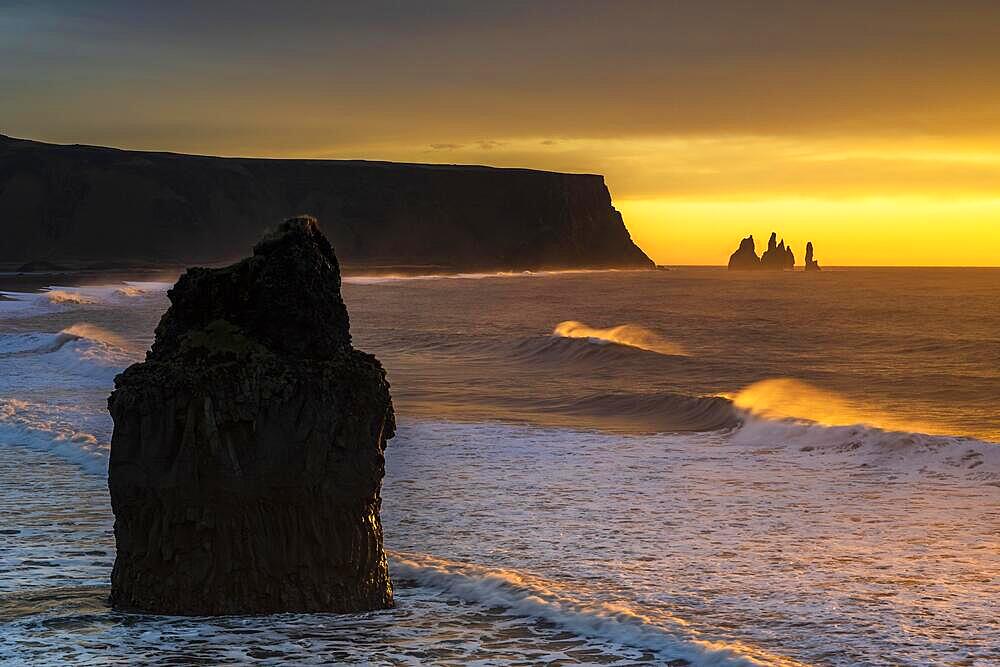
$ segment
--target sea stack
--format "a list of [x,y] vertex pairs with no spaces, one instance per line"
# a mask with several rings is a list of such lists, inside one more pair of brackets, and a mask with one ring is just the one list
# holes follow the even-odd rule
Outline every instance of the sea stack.
[[768,247],[761,257],[761,267],[765,269],[774,270],[779,270],[794,269],[795,257],[790,247],[786,247],[783,238],[779,243],[775,232],[772,232],[769,240]]
[[761,268],[760,263],[760,258],[756,255],[755,242],[752,235],[742,239],[738,248],[730,257],[728,266],[729,270],[752,270]]
[[820,271],[821,269],[817,260],[814,259],[814,251],[812,241],[806,243],[805,260],[805,271]]
[[108,470],[118,552],[112,576],[111,603],[118,609],[181,615],[259,614],[283,612],[356,612],[393,606],[379,513],[386,441],[394,435],[394,415],[384,370],[375,357],[352,348],[347,310],[341,297],[339,264],[332,248],[311,217],[289,219],[255,245],[252,256],[225,268],[190,268],[168,293],[171,305],[156,328],[155,341],[145,360],[120,374],[108,403],[115,424]]

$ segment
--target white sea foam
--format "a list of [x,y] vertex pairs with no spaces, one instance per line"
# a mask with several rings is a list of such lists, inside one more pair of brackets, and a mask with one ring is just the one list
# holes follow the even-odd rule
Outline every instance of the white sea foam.
[[0,444],[25,446],[52,454],[78,465],[87,473],[106,476],[109,446],[94,435],[79,429],[65,419],[52,416],[48,406],[15,399],[0,399]]
[[57,333],[0,333],[0,358],[4,364],[5,377],[0,378],[0,389],[21,390],[44,386],[109,386],[115,375],[142,355],[131,349],[116,335],[90,324],[78,323]]
[[836,457],[848,462],[863,463],[898,472],[920,475],[959,477],[1000,486],[1000,445],[966,437],[932,435],[901,431],[885,430],[861,424],[832,426],[793,420],[770,420],[747,415],[742,426],[733,432],[730,440],[737,445],[768,446],[782,446],[806,456]]
[[468,602],[505,608],[514,614],[542,619],[584,636],[599,637],[617,643],[653,651],[664,660],[682,659],[699,666],[726,665],[794,665],[799,663],[779,656],[763,653],[743,645],[730,645],[698,639],[682,619],[655,619],[625,605],[602,602],[587,603],[574,599],[566,587],[522,572],[482,567],[419,554],[391,553],[391,562],[393,574],[446,592]]
[[161,293],[172,287],[171,283],[157,282],[126,281],[111,285],[81,286],[49,286],[37,292],[0,291],[5,300],[0,300],[0,317],[14,317],[33,316],[94,307],[122,306],[135,299]]

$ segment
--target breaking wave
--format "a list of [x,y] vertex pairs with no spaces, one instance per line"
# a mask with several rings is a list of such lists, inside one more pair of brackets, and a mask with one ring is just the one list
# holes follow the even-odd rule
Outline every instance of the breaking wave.
[[597,392],[583,395],[563,398],[536,398],[529,408],[543,413],[595,417],[610,428],[618,427],[626,431],[669,433],[718,431],[735,428],[741,424],[741,419],[729,401],[718,397],[688,395],[669,392],[659,392],[644,394],[628,392]]
[[731,436],[734,444],[771,445],[779,444],[813,455],[838,455],[903,472],[937,475],[960,474],[969,479],[1000,486],[1000,445],[969,437],[941,433],[926,425],[898,418],[874,407],[859,404],[840,395],[788,377],[758,382],[729,397],[743,422]]
[[51,290],[42,293],[49,302],[55,304],[72,304],[83,305],[96,303],[95,299],[78,291],[56,290]]
[[625,605],[597,601],[585,602],[575,598],[565,586],[515,570],[487,568],[424,555],[389,552],[394,576],[415,581],[421,585],[441,590],[468,602],[507,609],[514,615],[536,618],[553,623],[577,634],[605,639],[620,644],[652,651],[666,660],[684,660],[694,665],[768,665],[791,666],[800,663],[739,644],[726,644],[704,640],[684,620],[663,613],[656,617]]
[[668,356],[689,356],[681,345],[668,341],[656,333],[638,325],[626,324],[608,328],[593,328],[581,322],[569,320],[559,323],[552,332],[553,336],[569,338],[586,339],[597,344],[607,344],[611,343],[640,349]]
[[22,376],[20,389],[52,380],[55,386],[63,384],[68,374],[81,379],[87,378],[109,386],[115,375],[140,357],[119,336],[88,323],[78,323],[55,333],[44,333],[0,334],[0,360],[9,360],[13,365],[7,369],[8,379],[12,381],[15,376]]
[[103,475],[107,473],[109,446],[95,435],[80,429],[66,419],[51,416],[50,407],[16,399],[0,399],[0,443],[30,447],[59,457],[76,464],[90,474]]
[[798,420],[828,426],[847,426],[861,424],[886,430],[931,433],[935,429],[931,426],[913,421],[904,420],[870,406],[856,403],[834,392],[818,388],[800,380],[789,378],[773,378],[754,383],[731,397],[735,406],[749,415],[770,420]]
[[79,287],[49,286],[38,292],[26,292],[0,291],[0,316],[30,316],[88,307],[115,306],[134,299],[164,292],[171,287],[171,283],[130,281],[112,285],[84,286]]

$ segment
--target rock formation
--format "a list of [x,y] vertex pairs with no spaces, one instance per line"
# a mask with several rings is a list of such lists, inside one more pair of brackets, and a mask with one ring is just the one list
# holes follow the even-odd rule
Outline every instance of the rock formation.
[[753,270],[761,268],[760,264],[760,260],[756,253],[755,242],[752,235],[751,235],[741,241],[739,248],[730,256],[728,267],[731,270]]
[[510,270],[548,268],[653,268],[653,262],[634,244],[601,176],[472,166],[403,164],[363,161],[223,158],[52,144],[0,137],[0,261],[15,266],[33,258],[76,267],[111,262],[180,266],[193,263],[225,263],[239,257],[273,221],[304,211],[326,221],[323,228],[337,249],[340,260],[353,271],[386,271]]
[[755,243],[752,235],[742,240],[738,249],[730,257],[728,266],[729,270],[755,270],[759,269],[774,270],[794,269],[795,258],[790,246],[786,246],[783,239],[778,243],[776,232],[772,232],[768,242],[768,246],[763,255],[758,258],[755,248]]
[[783,238],[779,243],[775,232],[772,232],[768,243],[768,247],[761,257],[761,267],[765,269],[774,270],[780,270],[793,269],[795,262],[794,255],[790,247],[786,247]]
[[806,243],[805,260],[805,271],[819,271],[821,270],[817,260],[814,259],[814,251],[812,241]]
[[223,269],[190,268],[168,293],[171,303],[156,329],[155,341],[145,360],[120,374],[108,402],[114,425],[109,468],[109,486],[114,514],[117,557],[112,575],[111,602],[116,608],[183,615],[254,614],[281,612],[352,612],[390,607],[393,603],[379,513],[386,441],[394,435],[394,415],[384,370],[376,358],[352,348],[347,311],[340,293],[340,269],[334,252],[312,217],[289,219],[255,245],[252,256]]

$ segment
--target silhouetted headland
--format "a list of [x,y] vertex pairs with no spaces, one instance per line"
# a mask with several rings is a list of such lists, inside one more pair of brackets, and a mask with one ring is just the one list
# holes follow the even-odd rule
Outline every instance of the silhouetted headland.
[[393,606],[379,513],[386,441],[394,435],[394,414],[384,370],[375,357],[353,349],[336,256],[313,218],[288,220],[254,246],[253,256],[221,269],[190,268],[167,294],[172,304],[160,320],[148,357],[119,375],[108,403],[114,422],[108,480],[114,514],[117,557],[112,576],[111,601],[116,608],[180,615],[255,614],[282,612],[356,612]]
[[168,266],[227,263],[242,254],[273,221],[306,212],[328,222],[325,229],[345,265],[353,271],[506,270],[577,268],[653,268],[653,262],[634,244],[601,176],[473,166],[407,164],[362,161],[223,158],[34,142],[0,136],[0,261],[14,267],[31,260],[82,269],[106,262]]

